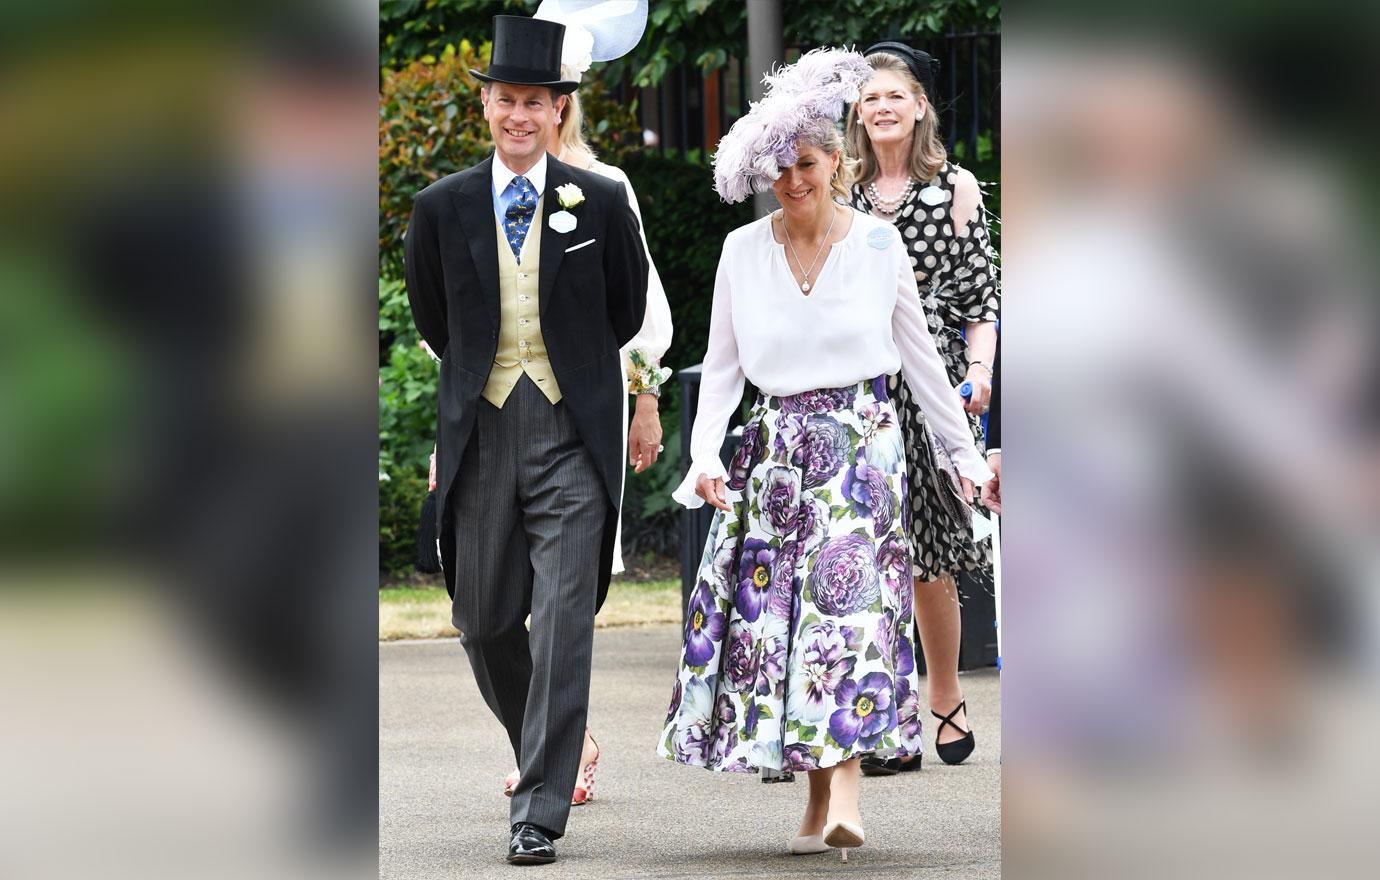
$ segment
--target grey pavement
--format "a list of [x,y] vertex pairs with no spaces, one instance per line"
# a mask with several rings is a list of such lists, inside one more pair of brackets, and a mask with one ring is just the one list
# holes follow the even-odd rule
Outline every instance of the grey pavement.
[[596,631],[590,715],[591,726],[602,748],[593,804],[573,808],[566,836],[556,843],[560,861],[550,866],[513,867],[503,862],[508,836],[508,800],[501,795],[502,780],[514,763],[503,729],[482,702],[458,640],[380,644],[380,827],[379,878],[603,878],[851,877],[856,878],[1000,878],[999,678],[993,669],[963,675],[963,685],[979,747],[964,766],[946,767],[932,753],[934,726],[927,718],[924,768],[917,772],[863,780],[862,809],[867,842],[842,864],[837,852],[793,857],[784,851],[803,811],[807,782],[766,785],[749,778],[675,765],[654,754],[674,679],[680,641],[678,627],[609,628]]

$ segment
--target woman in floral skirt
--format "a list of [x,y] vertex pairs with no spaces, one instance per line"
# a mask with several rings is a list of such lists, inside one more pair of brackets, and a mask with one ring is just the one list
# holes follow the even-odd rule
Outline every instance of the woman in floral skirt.
[[[906,529],[905,446],[885,380],[900,369],[952,455],[966,496],[991,477],[967,429],[960,398],[949,383],[929,331],[902,240],[893,226],[836,203],[849,195],[850,170],[835,123],[871,72],[860,54],[818,49],[769,78],[766,97],[725,136],[715,158],[716,189],[730,203],[771,186],[783,208],[728,235],[718,269],[689,473],[674,497],[690,508],[708,502],[717,508],[689,607],[681,663],[658,751],[675,762],[729,772],[809,772],[809,800],[790,852],[805,853],[860,846],[864,840],[858,801],[859,756],[874,752],[912,754],[919,750],[920,718],[914,651],[908,636],[913,611]],[[717,459],[730,415],[738,407],[746,380],[761,391],[730,469]]]

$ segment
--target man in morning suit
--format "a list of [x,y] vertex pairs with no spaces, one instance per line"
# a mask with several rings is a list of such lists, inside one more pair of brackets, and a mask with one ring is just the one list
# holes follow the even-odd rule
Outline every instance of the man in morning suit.
[[554,861],[554,840],[564,835],[586,724],[594,616],[607,591],[621,493],[623,393],[619,348],[635,335],[644,318],[648,268],[637,224],[621,184],[558,162],[545,148],[576,82],[560,80],[563,24],[514,16],[497,16],[489,72],[470,71],[483,82],[482,103],[495,145],[494,154],[476,166],[441,179],[418,193],[405,240],[407,288],[416,327],[441,360],[438,390],[438,507],[441,558],[457,626],[484,699],[508,732],[521,775],[512,797],[508,861],[519,865]]

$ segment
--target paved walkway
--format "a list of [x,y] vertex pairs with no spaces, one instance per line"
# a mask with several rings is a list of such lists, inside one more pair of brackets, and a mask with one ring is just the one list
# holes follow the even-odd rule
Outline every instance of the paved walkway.
[[[547,878],[730,878],[743,877],[964,878],[1000,878],[1000,730],[998,677],[993,669],[962,677],[979,748],[964,766],[946,767],[928,750],[921,772],[864,780],[862,808],[869,841],[842,865],[836,853],[793,857],[784,853],[805,802],[806,783],[764,785],[756,780],[678,766],[657,757],[654,750],[669,698],[681,639],[677,627],[664,627],[606,629],[596,632],[590,719],[603,750],[594,803],[573,809],[566,837],[556,843],[560,859],[555,865],[518,868],[505,864],[509,803],[501,794],[501,778],[511,769],[512,756],[501,727],[482,702],[458,640],[380,644],[380,878],[482,878],[538,875]],[[932,747],[933,725],[926,725],[927,742]]]

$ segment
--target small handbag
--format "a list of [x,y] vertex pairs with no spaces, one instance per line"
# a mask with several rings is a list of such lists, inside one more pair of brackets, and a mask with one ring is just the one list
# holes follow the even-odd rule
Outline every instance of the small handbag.
[[433,574],[441,572],[442,568],[440,563],[438,550],[437,495],[436,489],[432,489],[428,493],[421,507],[418,530],[416,568],[419,572]]
[[936,440],[927,423],[924,430],[926,443],[931,452],[940,503],[944,510],[967,530],[972,528],[972,509],[963,497],[959,472],[951,456]]

